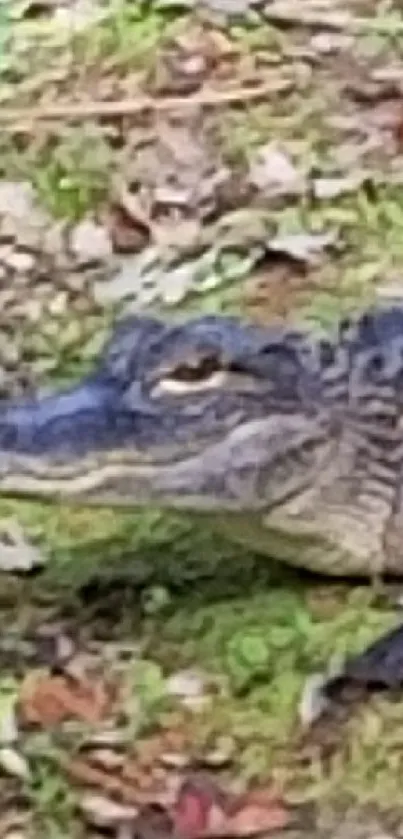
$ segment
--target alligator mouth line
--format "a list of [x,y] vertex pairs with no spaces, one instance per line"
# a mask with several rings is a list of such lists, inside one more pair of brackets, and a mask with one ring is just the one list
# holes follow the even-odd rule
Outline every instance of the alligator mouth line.
[[67,468],[61,471],[47,469],[45,464],[30,464],[25,460],[22,470],[9,466],[6,473],[1,478],[2,491],[13,494],[18,493],[29,495],[35,492],[58,495],[77,495],[82,501],[83,495],[106,485],[124,483],[125,479],[134,479],[138,481],[152,479],[157,472],[163,473],[164,469],[175,468],[181,461],[166,463],[154,463],[148,466],[144,463],[129,464],[126,457],[126,462],[107,462],[102,465],[83,463],[80,469],[72,470]]
[[[163,508],[188,510],[199,513],[250,512],[269,511],[291,500],[309,486],[311,472],[308,468],[295,484],[286,480],[279,482],[278,491],[270,500],[258,486],[265,470],[259,458],[249,464],[244,475],[242,464],[235,461],[233,446],[258,431],[263,421],[256,421],[234,431],[218,442],[209,440],[209,446],[195,452],[189,447],[167,460],[148,459],[142,460],[125,450],[116,450],[85,458],[61,466],[18,453],[6,454],[6,464],[2,470],[0,450],[0,490],[3,495],[16,498],[28,498],[47,501],[63,501],[71,505],[82,504],[91,507],[115,506],[138,508],[154,505]],[[288,446],[287,456],[290,460],[298,453],[300,440],[295,440],[294,445]],[[275,471],[282,458],[279,452],[271,461],[271,469]]]
[[[16,452],[0,451],[0,481],[2,486],[11,474],[19,475],[21,479],[30,478],[34,480],[49,480],[62,483],[79,479],[88,473],[92,474],[96,471],[111,470],[119,474],[135,469],[141,474],[141,470],[155,470],[178,466],[185,460],[199,455],[200,443],[196,445],[186,445],[186,449],[178,450],[170,453],[163,449],[157,449],[148,455],[139,450],[127,449],[100,451],[98,458],[95,454],[79,457],[75,456],[66,461],[61,455],[52,458]],[[205,446],[220,442],[212,439],[203,441]]]
[[0,450],[0,480],[1,494],[16,498],[32,498],[36,496],[39,500],[66,500],[73,504],[76,497],[77,503],[102,504],[102,498],[107,496],[106,505],[135,505],[135,499],[129,496],[125,498],[124,486],[152,487],[157,475],[162,479],[164,474],[176,469],[198,454],[198,450],[191,451],[189,446],[186,451],[186,459],[177,452],[168,459],[168,455],[160,458],[133,457],[133,453],[125,450],[102,453],[102,457],[77,458],[73,462],[60,464],[38,457],[6,453],[6,465],[1,465],[2,455]]
[[[263,511],[267,514],[283,504],[291,502],[300,495],[301,491],[307,489],[309,485],[308,481],[293,488],[285,489],[280,498],[269,503],[263,498],[248,506],[242,496],[231,498],[220,498],[220,505],[215,494],[170,491],[168,480],[166,489],[154,490],[150,493],[158,467],[133,471],[126,466],[117,469],[116,465],[108,464],[101,468],[85,472],[73,479],[63,480],[52,479],[45,477],[38,479],[30,475],[13,474],[1,479],[1,493],[11,498],[30,501],[35,500],[48,505],[61,500],[70,506],[133,508],[136,509],[153,506],[192,513],[197,516],[207,514],[219,517],[225,514],[238,514],[247,512],[258,514]],[[137,488],[135,498],[132,491],[134,481]],[[123,489],[126,479],[128,488],[127,493]],[[116,486],[121,487],[117,493]],[[160,473],[160,478],[165,477]]]

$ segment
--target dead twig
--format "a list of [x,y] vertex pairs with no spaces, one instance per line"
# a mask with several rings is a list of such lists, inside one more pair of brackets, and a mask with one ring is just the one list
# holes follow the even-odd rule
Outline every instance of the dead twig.
[[0,108],[0,129],[8,132],[31,131],[34,124],[38,122],[55,121],[81,121],[91,119],[114,118],[137,115],[148,111],[156,113],[165,113],[170,111],[190,109],[194,107],[215,107],[225,104],[246,103],[272,95],[285,92],[292,87],[292,80],[284,78],[271,78],[254,87],[239,87],[223,90],[205,89],[192,96],[184,97],[175,96],[158,99],[150,96],[141,96],[134,98],[111,101],[95,101],[59,104],[30,108]]
[[359,35],[365,33],[374,33],[380,35],[395,34],[403,34],[403,24],[393,18],[369,17],[354,16],[350,11],[312,10],[301,8],[301,3],[297,0],[289,2],[281,0],[269,5],[264,14],[265,20],[277,26],[302,28],[324,31],[344,32],[353,35]]

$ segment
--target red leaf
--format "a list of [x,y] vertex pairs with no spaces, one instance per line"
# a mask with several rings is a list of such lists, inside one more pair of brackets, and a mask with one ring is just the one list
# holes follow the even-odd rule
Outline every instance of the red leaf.
[[174,808],[174,816],[175,828],[178,834],[189,839],[203,835],[208,825],[209,819],[209,814],[214,802],[210,789],[206,788],[187,779],[182,786],[179,792],[178,798]]
[[184,839],[218,839],[225,836],[248,837],[286,827],[290,820],[290,814],[280,799],[274,793],[272,789],[264,790],[252,790],[240,796],[227,795],[211,781],[205,780],[198,781],[189,779],[182,786],[173,813],[173,818],[176,833]]

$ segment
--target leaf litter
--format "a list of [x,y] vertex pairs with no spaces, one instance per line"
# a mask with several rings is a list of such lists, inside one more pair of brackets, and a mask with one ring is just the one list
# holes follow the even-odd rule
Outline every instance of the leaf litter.
[[[223,30],[197,22],[197,18],[161,43],[152,66],[146,73],[118,78],[126,96],[130,85],[149,91],[156,101],[164,102],[171,92],[178,98],[176,120],[157,112],[155,120],[140,120],[139,126],[126,128],[124,135],[117,119],[113,143],[123,142],[123,153],[117,156],[121,187],[114,190],[98,218],[84,218],[72,230],[67,243],[69,254],[58,269],[63,289],[59,299],[62,314],[73,303],[68,287],[73,279],[77,304],[90,286],[84,281],[81,289],[73,271],[88,272],[88,279],[95,277],[94,268],[96,263],[101,279],[96,278],[96,300],[88,298],[88,311],[128,295],[141,306],[160,302],[176,306],[198,287],[198,271],[180,269],[161,286],[133,268],[131,255],[157,247],[163,273],[167,254],[182,261],[189,251],[210,250],[217,236],[213,221],[242,206],[250,213],[256,202],[264,205],[269,217],[271,205],[278,210],[278,198],[299,202],[311,189],[318,200],[326,200],[360,189],[364,175],[334,173],[332,177],[314,178],[289,156],[286,147],[273,140],[262,144],[243,170],[229,165],[210,136],[214,121],[207,115],[196,97],[191,112],[184,114],[180,105],[191,104],[195,86],[208,92],[213,79],[218,87],[211,90],[211,105],[216,93],[236,78],[248,82],[262,79],[262,53],[252,51],[245,55],[237,42]],[[311,260],[314,236],[316,251],[321,237],[316,232],[300,231],[295,239],[285,239],[281,244],[286,256]],[[49,92],[47,102],[57,101],[61,117],[67,117],[69,108],[56,81]],[[99,103],[110,101],[109,83],[116,85],[116,75],[99,77]],[[88,73],[91,68],[91,103],[96,95],[92,68],[84,67],[79,80],[81,98]],[[328,10],[321,7],[319,17],[326,32]],[[284,59],[272,77],[280,79],[285,65]],[[67,89],[74,99],[74,78]],[[35,305],[39,317],[43,310],[39,300]],[[59,82],[65,90],[67,79],[62,75]],[[294,66],[289,66],[292,90]],[[241,104],[244,92],[241,84],[238,97]],[[49,259],[49,274],[54,267]],[[274,236],[273,248],[278,247]],[[43,248],[40,240],[36,247]],[[245,256],[249,255],[246,243]]]
[[[38,731],[65,732],[63,746],[58,748],[57,765],[76,790],[79,812],[87,825],[104,829],[127,829],[129,835],[147,837],[157,829],[165,836],[201,839],[228,836],[246,837],[269,833],[293,825],[297,816],[280,787],[273,782],[264,785],[241,782],[237,775],[237,744],[232,738],[217,737],[213,748],[206,743],[198,745],[194,739],[198,709],[182,700],[201,696],[210,681],[193,670],[178,671],[166,677],[157,690],[174,698],[174,703],[159,711],[158,717],[150,729],[133,733],[133,713],[141,715],[141,702],[156,702],[155,678],[160,669],[155,663],[134,659],[134,673],[143,674],[138,682],[127,682],[115,660],[114,668],[105,670],[92,642],[87,650],[62,641],[52,659],[52,666],[30,671],[5,706],[5,737],[0,746],[0,764],[3,771],[24,783],[30,778],[30,763],[25,753],[29,739]],[[375,644],[345,665],[333,662],[326,679],[320,676],[311,679],[301,700],[300,713],[303,724],[299,761],[311,753],[318,735],[320,749],[334,749],[340,739],[340,728],[315,728],[316,721],[336,702],[342,712],[351,687],[390,686],[390,677],[401,684],[401,673],[395,665],[401,655],[401,627],[386,636],[386,642]],[[140,704],[132,703],[141,686]],[[50,624],[43,637],[52,632]]]
[[[85,821],[95,827],[110,828],[126,824],[135,835],[147,837],[157,824],[163,825],[163,835],[191,839],[226,836],[252,836],[283,827],[289,823],[290,812],[274,788],[245,790],[236,793],[222,785],[216,774],[223,758],[225,764],[232,759],[226,743],[227,755],[205,754],[205,770],[197,768],[198,760],[192,742],[191,716],[175,715],[170,727],[162,728],[161,732],[134,742],[121,741],[115,729],[101,728],[120,716],[116,692],[112,697],[105,682],[83,681],[79,684],[65,675],[38,674],[30,673],[22,684],[18,696],[19,723],[23,732],[25,728],[58,729],[69,718],[91,726],[96,733],[93,740],[89,733],[72,755],[65,753],[60,755],[60,766],[76,788],[82,790],[79,800],[79,809]],[[21,752],[4,745],[0,750],[0,764],[4,770],[26,780],[29,766]]]

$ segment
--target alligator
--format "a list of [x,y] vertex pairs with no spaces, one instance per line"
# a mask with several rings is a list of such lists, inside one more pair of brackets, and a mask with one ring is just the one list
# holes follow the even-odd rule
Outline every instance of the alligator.
[[[71,504],[141,508],[150,505],[203,517],[210,526],[260,553],[330,577],[371,578],[387,575],[403,578],[403,305],[372,306],[348,318],[343,318],[326,334],[287,322],[264,327],[233,317],[211,315],[194,318],[181,323],[167,322],[151,316],[129,316],[119,320],[89,374],[68,388],[27,398],[0,401],[0,496],[27,497]],[[331,700],[347,682],[391,688],[403,685],[403,628],[401,624],[348,663],[338,676],[329,679],[322,692]]]
[[68,388],[20,400],[6,400],[0,403],[0,496],[41,498],[55,502],[140,508],[147,506],[192,513],[256,552],[329,576],[370,578],[385,574],[403,576],[403,304],[369,308],[341,321],[327,334],[287,322],[264,327],[229,316],[207,315],[177,323],[134,314],[119,320],[89,374]]

